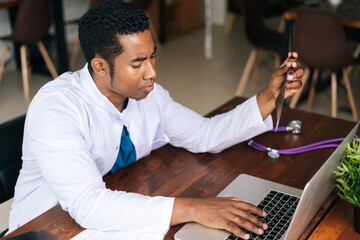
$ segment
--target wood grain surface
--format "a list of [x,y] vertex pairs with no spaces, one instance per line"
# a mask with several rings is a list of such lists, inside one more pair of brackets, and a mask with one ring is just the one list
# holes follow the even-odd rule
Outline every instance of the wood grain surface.
[[[244,142],[216,154],[206,153],[197,154],[191,153],[186,150],[168,145],[154,151],[150,155],[139,160],[130,166],[104,178],[108,188],[115,190],[134,192],[154,196],[197,197],[214,197],[240,174],[244,173],[298,188],[303,189],[306,183],[335,149],[325,149],[294,155],[281,156],[277,159],[270,159],[266,153],[260,152],[251,148]],[[302,132],[296,136],[291,133],[265,133],[253,139],[258,142],[272,148],[283,149],[297,147],[327,139],[345,137],[351,129],[355,126],[355,122],[341,120],[285,107],[281,118],[280,125],[285,125],[290,121],[295,119],[303,121]],[[302,239],[306,239],[310,234],[312,239],[319,239],[329,228],[335,228],[336,233],[334,238],[329,238],[326,232],[323,239],[355,239],[351,224],[351,219],[346,219],[350,214],[347,204],[338,200],[337,194],[333,193],[310,224],[303,234]],[[29,231],[45,231],[50,239],[68,239],[82,231],[81,227],[58,205],[16,230],[4,239]],[[233,108],[245,100],[242,98],[234,98],[208,115],[209,116],[224,112]],[[174,234],[182,225],[171,227],[165,239],[173,239]],[[332,227],[340,221],[342,226]],[[338,219],[334,223],[333,216]]]

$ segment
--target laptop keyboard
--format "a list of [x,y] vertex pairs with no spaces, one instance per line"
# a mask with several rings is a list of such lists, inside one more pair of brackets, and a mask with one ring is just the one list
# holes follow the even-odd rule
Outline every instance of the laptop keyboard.
[[[297,205],[299,201],[299,197],[293,196],[288,194],[273,190],[271,190],[258,206],[258,207],[262,209],[267,213],[267,217],[257,217],[262,221],[268,224],[268,228],[263,235],[258,235],[245,230],[244,231],[250,234],[250,239],[264,239],[268,240],[275,239],[280,239],[285,232],[289,226]],[[239,238],[233,234],[230,234],[226,240],[237,240],[241,238]]]

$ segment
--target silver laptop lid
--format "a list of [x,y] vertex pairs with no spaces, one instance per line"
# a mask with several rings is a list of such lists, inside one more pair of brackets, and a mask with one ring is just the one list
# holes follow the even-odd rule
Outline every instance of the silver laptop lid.
[[[228,185],[218,196],[221,197],[243,197],[243,201],[251,202],[255,205],[259,204],[261,200],[265,197],[269,190],[275,190],[300,197],[300,201],[294,214],[290,225],[287,231],[280,239],[297,239],[304,230],[335,187],[335,176],[333,172],[338,164],[342,161],[347,143],[351,142],[358,128],[359,122],[339,146],[331,155],[317,172],[306,185],[304,190],[298,189],[271,181],[266,180],[244,174],[241,174]],[[187,223],[184,227],[177,232],[174,236],[176,240],[197,240],[201,239],[214,240],[221,240],[226,239],[229,233],[224,230],[211,229],[196,223]]]
[[328,197],[335,187],[335,174],[333,173],[336,168],[342,161],[344,157],[346,145],[352,141],[357,131],[360,122],[356,124],[356,125],[344,140],[331,155],[322,166],[316,173],[309,181],[306,185],[301,196],[300,201],[298,205],[286,234],[285,239],[289,240],[294,239],[298,239],[301,234],[305,229]]

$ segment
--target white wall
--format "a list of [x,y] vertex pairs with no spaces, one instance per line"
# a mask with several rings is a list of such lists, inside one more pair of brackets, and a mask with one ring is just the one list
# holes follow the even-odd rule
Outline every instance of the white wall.
[[11,28],[9,20],[8,11],[5,9],[0,9],[0,35],[1,37],[9,35],[11,32]]
[[215,25],[224,26],[227,13],[227,1],[225,0],[212,0],[212,23]]

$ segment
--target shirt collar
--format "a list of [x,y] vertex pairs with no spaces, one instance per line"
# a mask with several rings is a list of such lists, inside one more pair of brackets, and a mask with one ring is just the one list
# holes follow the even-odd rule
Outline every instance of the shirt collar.
[[79,71],[80,73],[80,84],[84,90],[86,95],[87,95],[90,102],[95,104],[102,108],[112,112],[116,114],[120,113],[116,107],[108,100],[108,98],[103,95],[97,87],[88,69],[88,64],[86,63],[84,67]]

